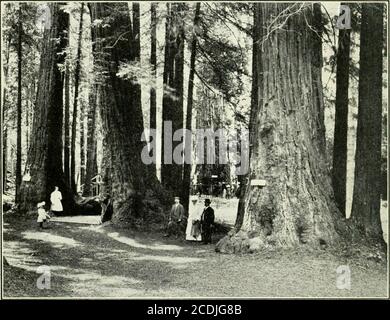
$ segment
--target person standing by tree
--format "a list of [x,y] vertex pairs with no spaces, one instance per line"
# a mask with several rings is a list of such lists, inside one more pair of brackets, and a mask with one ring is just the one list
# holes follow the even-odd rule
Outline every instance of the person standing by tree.
[[62,200],[62,195],[60,191],[59,190],[58,186],[55,186],[55,188],[50,197],[51,205],[51,212],[55,215],[59,215],[63,212],[63,208],[61,200]]
[[175,202],[172,207],[170,212],[168,224],[167,228],[167,232],[164,237],[169,237],[172,233],[176,233],[176,238],[180,232],[185,229],[181,226],[185,226],[185,210],[183,206],[180,202],[180,198],[179,197],[175,197]]
[[211,201],[210,199],[205,199],[205,208],[203,211],[201,218],[201,235],[203,243],[206,244],[211,243],[211,238],[212,226],[214,225],[214,221],[215,217],[214,214],[214,210],[210,207]]

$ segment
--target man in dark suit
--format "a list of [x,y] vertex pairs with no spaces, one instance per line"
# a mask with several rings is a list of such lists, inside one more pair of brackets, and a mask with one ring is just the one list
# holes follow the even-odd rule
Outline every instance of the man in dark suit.
[[215,215],[214,217],[214,211],[210,206],[211,202],[210,199],[205,199],[205,207],[201,216],[201,235],[203,243],[206,244],[211,243],[211,237],[212,227],[214,224]]
[[175,197],[175,202],[172,207],[170,212],[167,230],[165,237],[169,237],[172,233],[176,235],[176,237],[183,232],[184,227],[186,224],[185,210],[183,206],[180,202],[180,198],[179,197]]

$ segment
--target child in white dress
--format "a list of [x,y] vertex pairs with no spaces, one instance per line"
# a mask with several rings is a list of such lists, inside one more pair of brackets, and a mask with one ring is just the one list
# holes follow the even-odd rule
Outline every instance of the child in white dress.
[[45,202],[46,201],[44,201],[37,204],[38,210],[38,216],[37,221],[39,225],[39,226],[42,230],[44,228],[44,224],[50,217],[49,215],[44,208]]

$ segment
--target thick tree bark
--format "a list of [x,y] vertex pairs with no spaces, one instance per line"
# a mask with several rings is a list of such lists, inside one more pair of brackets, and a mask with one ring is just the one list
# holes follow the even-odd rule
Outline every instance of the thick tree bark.
[[[338,232],[342,226],[339,213],[333,199],[330,177],[327,171],[323,149],[323,133],[321,121],[322,117],[318,112],[323,109],[320,91],[320,78],[315,72],[321,73],[318,67],[318,57],[313,53],[318,36],[312,28],[315,16],[312,5],[306,5],[298,11],[298,4],[255,4],[257,9],[255,26],[258,33],[256,70],[257,74],[258,98],[257,105],[252,105],[252,128],[254,137],[250,162],[249,182],[245,188],[244,199],[245,204],[242,224],[240,228],[240,234],[247,234],[263,245],[291,246],[306,244],[314,247],[338,243],[340,236]],[[235,236],[221,240],[216,250],[224,251],[227,243],[231,243]],[[251,240],[245,239],[235,251],[249,250]],[[261,179],[267,181],[263,187],[252,185],[252,179]],[[272,21],[277,25],[284,24],[276,31],[269,28]],[[279,14],[284,17],[274,21]]]
[[29,171],[31,176],[31,181],[22,181],[20,192],[20,204],[19,208],[24,212],[34,209],[39,201],[46,200],[47,206],[50,204],[50,193],[54,190],[54,186],[58,186],[63,196],[63,205],[65,214],[72,212],[75,208],[75,204],[72,193],[64,178],[62,162],[62,153],[63,149],[62,136],[63,110],[63,78],[58,65],[64,63],[64,57],[63,52],[66,45],[66,30],[68,27],[68,15],[60,9],[60,3],[49,3],[52,21],[51,29],[45,30],[42,48],[36,105],[35,109],[31,145],[28,154],[26,167]]
[[[155,89],[157,78],[156,79],[157,57],[156,51],[157,43],[157,34],[156,36],[157,22],[156,3],[151,3],[151,9],[150,7],[151,15],[151,48],[150,63],[153,69],[153,77],[154,83],[150,89],[150,129],[157,129],[157,110],[156,91],[156,87]],[[156,166],[153,162],[150,166],[151,173],[156,175]]]
[[340,29],[338,37],[338,47],[336,65],[337,63],[336,80],[336,93],[335,116],[333,155],[332,181],[336,203],[340,212],[345,216],[346,204],[346,183],[347,161],[347,146],[348,124],[348,97],[349,75],[350,39],[350,29]]
[[362,12],[360,44],[359,94],[356,153],[355,158],[355,176],[352,209],[351,217],[361,235],[370,240],[384,244],[380,215],[380,199],[381,135],[382,113],[382,79],[383,57],[382,53],[383,47],[383,4],[368,4],[362,4]]
[[79,89],[81,66],[81,50],[82,38],[83,20],[84,4],[82,1],[81,5],[80,14],[79,28],[77,49],[77,53],[75,65],[75,75],[74,82],[75,88],[74,95],[72,127],[71,146],[71,164],[70,168],[71,174],[71,184],[73,192],[76,192],[77,187],[75,179],[76,175],[76,141],[77,127],[78,107]]
[[[95,26],[92,31],[97,40],[94,55],[94,61],[98,63],[102,72],[101,83],[101,106],[100,110],[103,127],[105,155],[110,155],[103,160],[111,162],[104,167],[109,170],[105,175],[105,191],[111,193],[114,211],[112,221],[116,224],[134,226],[140,219],[145,222],[149,212],[162,212],[155,195],[155,191],[157,184],[157,179],[151,180],[147,173],[146,167],[141,160],[141,153],[146,144],[140,140],[143,132],[143,119],[140,96],[140,86],[132,81],[118,77],[117,73],[121,62],[127,62],[139,59],[140,53],[135,51],[132,45],[136,41],[135,34],[139,33],[139,29],[134,23],[133,28],[129,26],[130,17],[127,3],[90,3],[92,21],[99,20],[106,21],[115,12],[114,19],[110,20],[110,25],[104,28],[100,25]],[[152,208],[150,203],[154,203]]]
[[[162,117],[163,121],[172,121],[172,135],[176,130],[183,129],[183,82],[184,60],[184,28],[182,19],[185,9],[185,4],[181,3],[167,4],[168,9],[165,50],[164,73],[164,88],[174,92],[167,93],[164,89],[163,102],[163,106]],[[162,184],[166,189],[171,190],[176,196],[182,193],[183,178],[182,174],[183,164],[177,164],[172,160],[171,164],[166,161],[165,156],[171,158],[173,151],[181,142],[176,141],[172,141],[172,136],[168,135],[163,131],[162,138],[162,153],[163,163],[161,169],[161,178]],[[172,150],[168,149],[166,143],[172,142]]]
[[[193,100],[194,82],[195,70],[195,66],[197,47],[197,34],[196,34],[199,22],[201,2],[196,3],[194,20],[193,25],[193,31],[190,48],[191,48],[190,64],[190,68],[188,85],[187,102],[186,125],[186,129],[191,131],[192,129]],[[187,213],[189,208],[191,180],[191,164],[184,163],[183,182],[182,197],[182,201]],[[186,149],[192,151],[192,136],[185,136],[185,145],[191,144],[191,149]]]
[[19,197],[20,187],[22,179],[22,35],[23,31],[22,26],[22,4],[19,4],[18,15],[18,43],[17,47],[18,67],[18,85],[17,108],[17,134],[16,157],[16,174],[15,185],[16,189],[15,198],[17,204],[19,201]]

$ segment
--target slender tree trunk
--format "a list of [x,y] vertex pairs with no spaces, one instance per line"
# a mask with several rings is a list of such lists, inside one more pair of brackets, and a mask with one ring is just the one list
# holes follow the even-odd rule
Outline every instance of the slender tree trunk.
[[[106,192],[110,191],[113,202],[113,223],[121,225],[134,225],[140,220],[147,221],[147,216],[151,211],[155,219],[157,212],[162,213],[154,192],[158,183],[156,178],[152,181],[148,175],[146,167],[141,160],[141,153],[146,145],[141,140],[143,129],[143,119],[140,95],[140,86],[132,81],[118,77],[119,61],[132,61],[139,59],[140,53],[134,49],[138,47],[133,45],[136,39],[135,35],[140,33],[135,21],[134,26],[129,26],[130,19],[127,3],[90,3],[92,21],[98,20],[107,21],[113,11],[117,13],[114,20],[110,20],[110,24],[104,28],[100,25],[93,27],[93,32],[99,46],[95,46],[94,59],[103,73],[100,93],[101,105],[100,111],[103,128],[105,153],[110,156],[103,161],[109,160],[109,164],[104,167],[111,170],[105,174]],[[126,34],[126,38],[120,38],[121,34]],[[149,200],[155,204],[151,206]]]
[[18,85],[17,108],[17,130],[16,163],[16,176],[15,185],[16,189],[15,200],[17,204],[19,201],[19,197],[20,187],[22,179],[22,32],[23,34],[22,25],[22,4],[19,4],[18,15],[18,44],[17,48],[18,64]]
[[85,117],[85,110],[84,105],[82,102],[80,105],[80,184],[83,185],[85,181],[85,173],[86,169],[85,156],[85,125],[84,121]]
[[81,65],[81,48],[82,40],[83,20],[84,4],[82,1],[81,5],[80,14],[79,29],[77,49],[77,53],[75,65],[75,87],[73,109],[72,129],[71,144],[71,167],[70,165],[72,189],[75,193],[77,188],[75,179],[76,175],[76,155],[75,151],[76,147],[77,122],[78,112],[78,107],[79,89]]
[[3,192],[7,190],[7,166],[8,148],[8,129],[6,126],[3,131],[3,144],[2,148],[3,154],[3,182]]
[[336,94],[335,117],[333,156],[332,181],[336,203],[341,213],[345,216],[346,202],[346,183],[347,161],[347,147],[348,125],[348,97],[349,75],[350,40],[350,29],[340,29],[338,37],[337,65],[336,80]]
[[[164,87],[173,92],[168,93],[164,90],[163,101],[163,107],[162,116],[163,122],[168,121],[172,121],[172,134],[176,131],[183,128],[183,81],[184,59],[184,29],[182,19],[185,9],[185,4],[179,3],[166,4],[169,7],[167,20],[166,41],[166,49],[164,65]],[[182,173],[183,168],[182,164],[177,164],[173,161],[168,160],[172,157],[173,151],[182,142],[172,141],[172,136],[163,131],[162,138],[162,154],[163,162],[161,170],[161,177],[162,183],[165,188],[174,192],[174,194],[179,195],[182,193],[183,179]],[[172,150],[167,146],[172,145]]]
[[28,211],[36,208],[36,204],[44,199],[49,207],[50,201],[50,193],[54,190],[54,186],[58,186],[63,196],[62,201],[65,213],[75,212],[75,204],[72,193],[64,178],[62,162],[62,153],[63,149],[62,136],[63,110],[63,77],[58,66],[64,63],[64,57],[63,52],[66,46],[66,30],[68,27],[68,15],[59,8],[60,3],[49,3],[52,21],[51,29],[45,30],[44,34],[40,67],[37,96],[32,135],[31,146],[28,154],[26,167],[29,171],[31,176],[31,181],[22,181],[20,192],[20,208],[22,212]]
[[[151,48],[150,63],[153,69],[153,80],[154,82],[150,89],[150,129],[157,129],[157,111],[156,90],[156,85],[157,77],[156,79],[157,57],[156,51],[157,43],[157,38],[156,34],[157,24],[157,19],[156,8],[157,4],[152,2],[151,5]],[[156,174],[156,166],[154,163],[150,165],[150,169],[152,174]]]
[[[316,7],[308,4],[297,12],[297,4],[256,4],[256,18],[255,27],[261,40],[257,42],[257,59],[256,64],[257,74],[258,98],[257,105],[253,105],[251,124],[254,137],[250,162],[249,183],[245,186],[244,201],[244,214],[239,233],[231,237],[226,237],[217,244],[217,250],[230,252],[234,252],[249,250],[251,241],[247,236],[258,238],[256,242],[264,245],[291,246],[306,244],[314,247],[338,243],[343,224],[333,198],[330,176],[328,176],[324,154],[322,150],[322,115],[318,115],[318,110],[323,110],[322,102],[319,98],[320,78],[315,72],[321,73],[318,67],[318,57],[313,53],[318,37],[312,26],[316,16]],[[265,186],[261,187],[251,183],[255,179],[265,180]],[[277,23],[273,26],[284,25],[276,31],[270,32],[270,23]],[[274,20],[277,16],[286,14],[290,17]]]
[[87,145],[87,154],[86,173],[84,187],[83,192],[83,196],[92,196],[91,180],[96,173],[95,169],[96,161],[96,117],[97,103],[98,85],[94,84],[90,91],[89,104],[88,122]]
[[[2,180],[4,192],[7,188],[7,169],[8,155],[7,157],[8,149],[8,134],[6,117],[7,99],[7,87],[5,84],[3,87],[2,113],[3,129],[3,133],[2,137],[3,141],[2,149],[3,155],[3,178]],[[8,80],[9,61],[10,49],[11,37],[9,36],[6,42],[6,57],[5,62],[3,66],[4,82],[6,84]]]
[[[258,73],[257,66],[257,59],[259,58],[258,49],[258,44],[260,32],[260,25],[257,21],[257,15],[259,10],[258,6],[254,6],[253,15],[253,28],[252,33],[253,37],[252,56],[252,77],[251,100],[251,108],[249,126],[250,141],[249,156],[251,159],[252,151],[252,147],[256,138],[255,136],[254,125],[253,121],[256,119],[256,115],[253,113],[257,110],[258,100],[258,76],[262,77],[262,75]],[[238,181],[240,184],[240,188],[239,201],[236,220],[235,223],[235,229],[238,230],[240,229],[243,222],[245,209],[245,194],[247,175],[238,175]]]
[[360,233],[368,240],[384,244],[380,215],[380,197],[381,191],[380,187],[382,108],[382,79],[383,57],[382,53],[383,47],[383,19],[384,5],[363,3],[362,9],[360,44],[359,95],[356,151],[355,160],[355,177],[351,218]]
[[65,108],[64,113],[65,111],[64,120],[64,173],[66,182],[71,186],[70,171],[70,114],[70,79],[69,62],[66,58],[65,67],[65,78],[64,82],[65,90],[64,88],[65,94]]
[[133,47],[133,53],[135,58],[139,60],[140,58],[140,30],[140,5],[137,1],[132,3],[133,21],[132,35]]
[[[191,42],[190,68],[188,85],[187,102],[186,127],[187,130],[192,130],[193,99],[194,84],[195,66],[197,46],[197,36],[196,32],[198,27],[199,22],[200,10],[201,3],[197,1],[196,6],[193,27],[193,32]],[[189,208],[190,193],[191,181],[191,164],[184,163],[183,184],[182,197],[182,201],[187,213]],[[185,145],[191,145],[191,148],[187,148],[192,152],[192,135],[185,137]],[[192,158],[190,153],[190,159]]]

